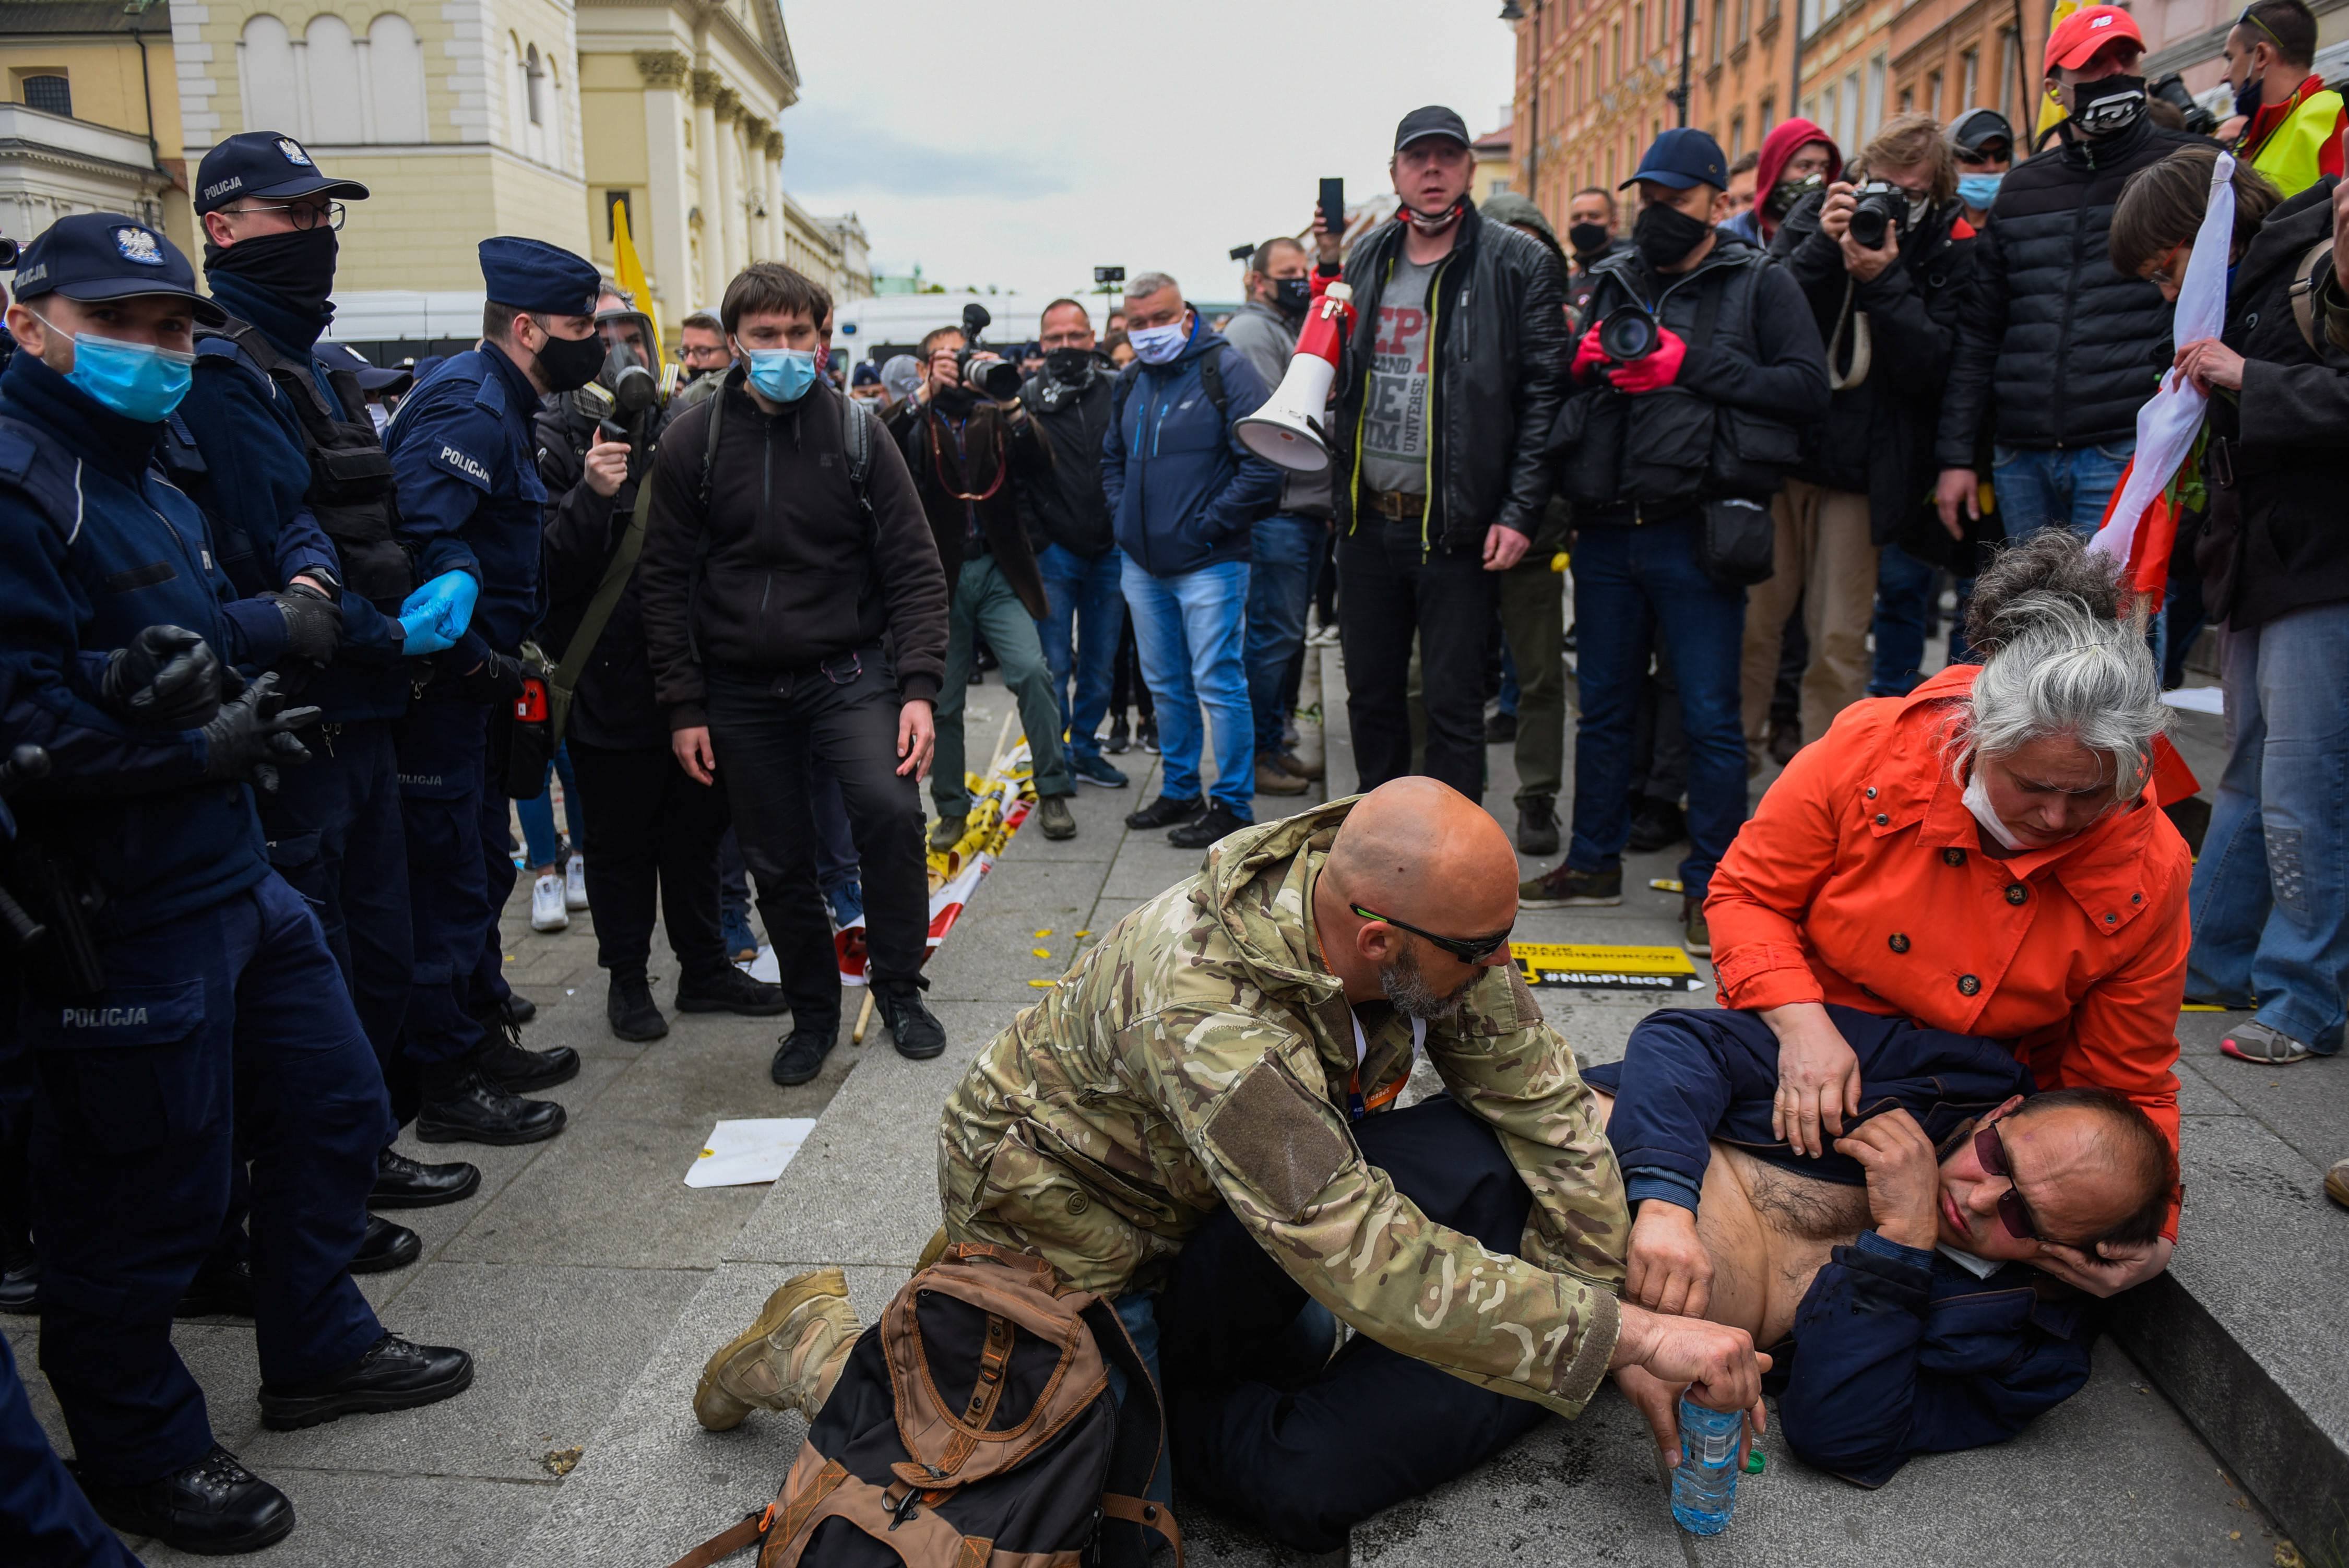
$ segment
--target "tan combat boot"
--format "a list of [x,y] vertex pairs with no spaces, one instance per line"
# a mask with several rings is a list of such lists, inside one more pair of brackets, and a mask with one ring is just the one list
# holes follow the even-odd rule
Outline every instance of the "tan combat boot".
[[812,1419],[830,1393],[862,1329],[847,1299],[847,1287],[842,1269],[830,1266],[796,1276],[771,1295],[755,1323],[709,1358],[692,1400],[697,1421],[707,1429],[722,1432],[738,1426],[753,1408],[800,1412]]

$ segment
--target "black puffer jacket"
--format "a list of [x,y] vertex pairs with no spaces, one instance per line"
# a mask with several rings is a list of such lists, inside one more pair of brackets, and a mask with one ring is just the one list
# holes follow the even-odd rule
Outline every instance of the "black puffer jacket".
[[1734,496],[1762,500],[1776,491],[1801,454],[1802,432],[1826,415],[1829,399],[1824,349],[1802,294],[1785,270],[1735,237],[1720,231],[1707,256],[1686,274],[1652,273],[1635,249],[1599,264],[1588,310],[1593,326],[1628,300],[1643,304],[1688,347],[1671,386],[1632,396],[1597,377],[1577,388],[1562,409],[1554,444],[1563,454],[1561,483],[1580,528],[1651,521],[1692,511],[1702,500]]
[[1809,428],[1795,477],[1835,490],[1868,495],[1873,541],[1887,543],[1934,488],[1933,444],[1942,393],[1957,336],[1957,317],[1970,281],[1977,237],[1954,201],[1927,213],[1899,242],[1898,259],[1872,280],[1855,285],[1838,242],[1819,228],[1824,191],[1800,199],[1776,231],[1770,252],[1802,288],[1836,370],[1847,375],[1855,366],[1858,329],[1848,318],[1865,315],[1869,363],[1859,384],[1834,392],[1826,419]]
[[[1430,346],[1433,486],[1429,543],[1453,551],[1481,548],[1484,532],[1495,521],[1531,537],[1539,526],[1554,481],[1547,445],[1564,394],[1568,357],[1563,313],[1564,272],[1556,253],[1530,235],[1483,220],[1472,205],[1463,217],[1453,252],[1435,276],[1428,304],[1434,318]],[[1338,372],[1339,399],[1333,421],[1334,513],[1340,531],[1352,531],[1355,446],[1363,411],[1382,286],[1402,250],[1406,225],[1392,219],[1359,241],[1343,265],[1358,315]]]
[[2310,250],[2332,235],[2331,195],[2338,181],[2327,176],[2271,213],[2237,266],[2221,340],[2246,358],[2240,400],[2216,395],[2208,403],[2211,443],[2205,455],[2210,517],[2196,552],[2209,615],[2238,630],[2250,629],[2296,609],[2349,600],[2349,533],[2342,516],[2344,490],[2349,488],[2349,454],[2342,441],[2349,428],[2349,353],[2325,344],[2321,317],[2313,348],[2296,321],[2290,290],[2305,278]]
[[2001,184],[1975,258],[1975,284],[1960,320],[1960,335],[1945,393],[1936,444],[1938,467],[1971,468],[1982,428],[1993,418],[1996,442],[2028,449],[2066,449],[2134,438],[2136,415],[2169,362],[2172,312],[2153,284],[2116,273],[2108,258],[2108,232],[2114,207],[2129,175],[2182,147],[2206,144],[2207,139],[2144,120],[2103,140],[2075,138],[2066,123],[2061,141],[2009,171]]

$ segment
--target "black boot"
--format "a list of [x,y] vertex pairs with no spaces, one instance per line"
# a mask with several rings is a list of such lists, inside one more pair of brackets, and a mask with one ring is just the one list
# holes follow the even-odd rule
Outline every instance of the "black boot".
[[492,1083],[468,1063],[447,1064],[431,1074],[415,1125],[416,1137],[429,1143],[467,1141],[505,1146],[532,1143],[552,1138],[562,1130],[566,1119],[564,1107],[553,1102],[520,1099]]
[[797,1030],[781,1039],[771,1063],[771,1079],[780,1087],[793,1087],[810,1081],[817,1077],[836,1039],[838,1029],[836,1023],[827,1030]]
[[1645,853],[1663,850],[1686,839],[1686,830],[1683,814],[1678,802],[1655,797],[1640,796],[1635,804],[1626,847],[1633,852]]
[[1518,851],[1526,855],[1546,858],[1557,852],[1560,841],[1560,826],[1552,798],[1537,796],[1527,798],[1519,804],[1516,838]]
[[725,1012],[746,1016],[773,1016],[789,1011],[789,1004],[781,985],[755,980],[748,974],[729,965],[701,976],[679,976],[674,1003],[679,1013]]
[[221,1316],[252,1318],[255,1315],[254,1292],[249,1260],[222,1262],[216,1257],[203,1265],[172,1309],[172,1316],[180,1320]]
[[387,1149],[378,1155],[378,1172],[368,1200],[368,1208],[391,1210],[424,1208],[456,1202],[471,1197],[480,1187],[481,1176],[478,1168],[468,1162],[425,1163]]
[[1130,830],[1145,830],[1174,826],[1190,821],[1200,814],[1203,807],[1199,798],[1174,798],[1163,794],[1149,805],[1127,815],[1123,821]]
[[78,1475],[82,1490],[101,1518],[128,1536],[154,1538],[180,1550],[206,1556],[255,1552],[285,1538],[295,1526],[295,1511],[280,1490],[251,1474],[231,1452],[215,1444],[204,1458],[171,1474],[137,1485],[112,1485]]
[[1178,848],[1206,848],[1233,832],[1250,825],[1247,820],[1239,818],[1231,808],[1218,801],[1210,803],[1206,810],[1167,833],[1167,844]]
[[876,1010],[881,1014],[899,1054],[909,1059],[930,1059],[942,1054],[947,1043],[943,1026],[922,1001],[919,981],[896,980],[874,982]]
[[500,1013],[505,1020],[518,1029],[534,1019],[538,1010],[534,1002],[519,993],[510,991],[500,1006]]
[[332,1374],[295,1384],[272,1386],[264,1383],[259,1395],[265,1427],[281,1430],[299,1429],[336,1419],[346,1414],[391,1411],[422,1407],[451,1397],[470,1386],[473,1369],[470,1355],[460,1349],[414,1345],[388,1333],[353,1363]]
[[577,1077],[581,1061],[575,1049],[563,1046],[545,1051],[531,1051],[520,1047],[520,1027],[494,1010],[479,1018],[485,1037],[473,1063],[481,1075],[508,1094],[518,1095],[554,1087]]
[[662,1038],[668,1033],[668,1024],[654,1002],[648,980],[644,974],[624,975],[615,973],[610,977],[607,996],[607,1021],[614,1035],[626,1041],[641,1042]]
[[420,1257],[420,1238],[411,1230],[370,1213],[361,1244],[347,1267],[353,1274],[395,1271],[411,1265]]

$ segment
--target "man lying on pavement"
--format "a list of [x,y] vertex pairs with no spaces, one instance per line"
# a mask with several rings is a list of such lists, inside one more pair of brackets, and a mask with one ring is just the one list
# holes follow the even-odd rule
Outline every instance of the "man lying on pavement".
[[[1629,1222],[1619,1172],[1573,1057],[1510,964],[1506,937],[1516,915],[1516,856],[1498,823],[1446,785],[1417,776],[1222,839],[1203,869],[1128,915],[981,1053],[948,1100],[939,1132],[944,1238],[1036,1251],[1073,1287],[1108,1296],[1166,1390],[1173,1461],[1185,1489],[1303,1551],[1331,1550],[1353,1522],[1462,1473],[1550,1411],[1578,1415],[1608,1368],[1634,1366],[1723,1409],[1754,1408],[1765,1364],[1745,1332],[1617,1302]],[[837,1268],[787,1283],[750,1328],[710,1358],[694,1402],[703,1426],[723,1430],[757,1408],[817,1411],[860,1331]],[[1423,1047],[1452,1099],[1386,1115]],[[1358,1331],[1344,1348],[1308,1299]],[[1310,1341],[1309,1352],[1284,1362],[1283,1341]]]
[[[1831,1006],[1831,1018],[1860,1058],[1862,1118],[1821,1158],[1795,1155],[1772,1122],[1778,1075],[1775,1036],[1754,1013],[1690,1009],[1656,1012],[1632,1029],[1622,1062],[1589,1068],[1585,1078],[1609,1106],[1609,1130],[1635,1207],[1625,1301],[1740,1326],[1772,1351],[1785,1438],[1800,1457],[1860,1485],[1880,1486],[1912,1455],[2002,1441],[2078,1389],[2089,1375],[2093,1300],[2031,1265],[2051,1244],[2084,1251],[2149,1240],[2163,1225],[2177,1171],[2167,1144],[2145,1112],[2113,1091],[2082,1088],[2039,1094],[2006,1044]],[[1674,1389],[1629,1367],[1618,1378],[1675,1461]]]

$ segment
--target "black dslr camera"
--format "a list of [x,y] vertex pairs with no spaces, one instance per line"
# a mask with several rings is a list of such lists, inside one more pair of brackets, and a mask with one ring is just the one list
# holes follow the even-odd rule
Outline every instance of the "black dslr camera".
[[1870,250],[1882,249],[1890,230],[1907,228],[1911,210],[1911,198],[1907,190],[1885,181],[1871,181],[1857,189],[1855,207],[1848,222],[1848,232],[1855,243]]
[[1619,365],[1634,361],[1652,353],[1660,342],[1660,326],[1655,315],[1640,304],[1627,302],[1613,307],[1599,325],[1599,343],[1608,360]]
[[2208,136],[2215,132],[2220,122],[2216,115],[2198,102],[2185,85],[2179,73],[2172,72],[2153,85],[2150,90],[2152,97],[2168,102],[2179,110],[2183,118],[2183,129],[2192,133]]
[[964,385],[999,402],[1017,396],[1023,377],[1016,362],[1001,359],[974,362],[974,355],[980,350],[982,332],[991,323],[991,315],[983,305],[974,302],[965,305],[962,315],[962,329],[968,346],[956,354],[956,368]]

